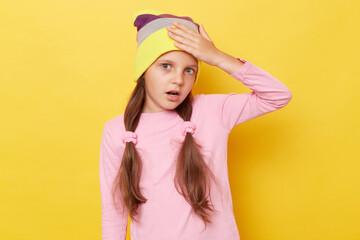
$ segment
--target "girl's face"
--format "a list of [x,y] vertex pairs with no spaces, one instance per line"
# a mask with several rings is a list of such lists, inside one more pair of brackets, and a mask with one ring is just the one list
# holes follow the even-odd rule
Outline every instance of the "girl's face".
[[[146,94],[144,106],[141,112],[150,113],[159,112],[168,109],[174,109],[183,102],[193,87],[197,72],[198,69],[197,60],[193,55],[181,50],[173,50],[162,55],[144,72]],[[178,95],[173,95],[168,92],[173,91],[178,93]]]

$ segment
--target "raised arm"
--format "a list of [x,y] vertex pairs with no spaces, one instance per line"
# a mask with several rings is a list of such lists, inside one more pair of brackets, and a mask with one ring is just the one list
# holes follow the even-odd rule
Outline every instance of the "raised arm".
[[233,57],[230,55],[226,53],[219,50],[218,49],[218,54],[216,58],[216,62],[215,65],[229,74],[233,74],[239,71],[240,68],[244,65],[245,61],[241,60],[243,59]]
[[292,94],[288,88],[280,81],[264,70],[243,59],[237,58],[233,58],[241,64],[239,65],[228,63],[223,69],[235,73],[229,74],[243,84],[252,90],[251,92],[245,93],[214,94],[202,95],[204,106],[212,106],[212,113],[214,114],[213,118],[219,118],[219,122],[229,131],[235,126],[239,124],[254,118],[279,109],[287,105],[292,98]]
[[204,95],[202,97],[206,102],[207,106],[213,106],[210,114],[214,113],[219,115],[213,117],[220,116],[222,125],[229,130],[234,126],[248,120],[283,107],[291,100],[292,94],[287,87],[273,76],[265,71],[246,61],[241,62],[239,58],[235,58],[217,49],[210,37],[206,32],[203,25],[201,25],[198,32],[180,23],[173,22],[175,27],[167,27],[169,36],[175,40],[174,44],[179,48],[191,54],[200,60],[210,65],[219,67],[254,91],[241,94],[233,93],[225,95],[216,94]]

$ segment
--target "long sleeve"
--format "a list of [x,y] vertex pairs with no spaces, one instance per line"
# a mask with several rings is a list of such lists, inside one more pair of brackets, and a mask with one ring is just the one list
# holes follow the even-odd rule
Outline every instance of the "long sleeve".
[[276,110],[286,106],[292,97],[292,94],[287,87],[273,76],[264,70],[243,59],[237,58],[244,63],[237,72],[230,75],[251,89],[253,91],[246,93],[213,94],[205,95],[205,103],[212,107],[213,114],[220,118],[220,121],[225,128],[229,131],[234,127],[239,124],[254,118]]
[[112,197],[111,195],[112,183],[117,172],[120,164],[120,160],[118,155],[114,147],[109,130],[107,128],[107,124],[105,123],[101,141],[100,154],[99,170],[100,186],[101,198],[102,230],[102,240],[126,240],[127,220],[127,214],[123,207],[120,209],[123,210],[123,214],[118,213],[113,205]]

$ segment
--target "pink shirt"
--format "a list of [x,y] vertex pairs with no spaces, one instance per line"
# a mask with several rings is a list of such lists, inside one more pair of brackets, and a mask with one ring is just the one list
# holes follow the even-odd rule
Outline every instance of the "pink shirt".
[[[140,183],[141,193],[149,200],[144,204],[140,205],[138,217],[141,223],[131,222],[130,227],[131,240],[181,240],[185,239],[204,240],[235,240],[240,238],[234,216],[231,192],[229,184],[227,161],[227,146],[228,136],[232,128],[244,122],[286,106],[292,97],[292,93],[284,84],[262,69],[245,60],[237,58],[246,63],[235,73],[230,75],[251,89],[248,93],[210,94],[194,95],[192,116],[190,121],[196,124],[196,129],[193,135],[197,142],[203,146],[202,152],[208,165],[221,185],[221,190],[212,182],[211,199],[218,212],[211,218],[213,222],[209,224],[205,230],[203,221],[197,216],[191,212],[191,207],[186,201],[176,190],[174,184],[174,176],[176,164],[177,151],[183,139],[181,128],[184,121],[173,109],[154,113],[142,113],[136,130],[137,140],[136,148],[139,152],[143,163],[143,168]],[[125,131],[123,120],[123,113],[105,123],[101,142],[99,174],[100,180],[102,220],[102,240],[124,240],[126,236],[127,222],[128,218],[127,214],[118,214],[112,205],[111,194],[110,190],[113,179],[118,170],[125,146],[121,139]]]

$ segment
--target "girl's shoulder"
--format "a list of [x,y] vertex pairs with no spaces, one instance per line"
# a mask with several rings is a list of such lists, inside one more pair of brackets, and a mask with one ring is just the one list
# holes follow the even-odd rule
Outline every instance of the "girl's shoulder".
[[124,113],[123,113],[119,115],[110,119],[111,120],[106,121],[104,127],[110,132],[114,134],[119,134],[125,131],[124,120]]
[[200,94],[194,95],[193,104],[195,106],[200,106],[203,108],[211,108],[215,105],[221,104],[224,99],[229,95],[235,93],[229,93],[227,94]]
[[125,147],[122,141],[121,142],[121,137],[124,133],[125,131],[125,127],[123,122],[123,118],[124,114],[121,114],[105,122],[104,127],[104,133],[112,143],[114,147],[115,150],[121,152],[124,148]]
[[218,100],[222,99],[224,97],[229,94],[218,94],[214,93],[216,94],[198,94],[194,95],[193,99],[194,103],[198,103],[198,104],[205,101]]

